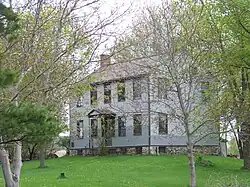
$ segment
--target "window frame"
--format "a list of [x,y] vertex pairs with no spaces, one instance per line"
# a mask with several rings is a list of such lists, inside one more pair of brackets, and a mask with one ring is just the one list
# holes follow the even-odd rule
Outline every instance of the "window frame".
[[209,89],[210,85],[210,82],[208,81],[201,81],[200,84],[200,89],[201,99],[204,103],[205,102],[209,99],[208,98],[207,94],[206,94]]
[[91,90],[90,91],[90,105],[94,105],[97,101],[97,95],[98,97],[97,88],[96,86],[92,86]]
[[118,137],[126,137],[126,120],[124,116],[118,116],[117,120],[118,126]]
[[76,106],[77,108],[82,107],[83,107],[83,96],[80,96],[77,101]]
[[[133,117],[133,136],[142,136],[142,114],[134,114]],[[139,128],[139,132],[135,132],[138,130]]]
[[[158,113],[158,134],[161,135],[167,135],[169,133],[168,130],[168,125],[169,127],[168,123],[169,119],[168,121],[168,114],[162,113]],[[165,117],[165,121],[160,119],[164,116]],[[162,123],[162,124],[159,123],[163,122]]]
[[[98,119],[96,118],[90,118],[90,137],[93,138],[97,138],[98,136]],[[96,121],[96,123],[95,126],[96,124],[95,131],[93,131],[93,126],[92,121]],[[94,134],[92,133],[95,132]]]
[[157,92],[158,96],[158,99],[162,99],[163,100],[168,98],[167,91],[167,87],[165,81],[165,79],[163,78],[157,78],[157,82],[158,88],[157,87],[158,94]]
[[84,137],[84,133],[83,128],[84,122],[83,124],[84,120],[77,120],[77,135],[78,139],[83,139]]
[[104,92],[104,104],[110,104],[111,102],[111,93],[112,95],[111,90],[111,82],[106,82],[106,84],[105,82],[103,86]]
[[[126,91],[125,84],[125,80],[121,80],[117,82],[117,88],[118,102],[124,102],[126,99]],[[121,86],[122,83],[123,86]]]
[[[142,79],[140,78],[136,78],[138,79],[133,79],[133,86],[132,84],[133,88],[133,100],[140,100],[142,97]],[[138,89],[140,90],[137,90]]]

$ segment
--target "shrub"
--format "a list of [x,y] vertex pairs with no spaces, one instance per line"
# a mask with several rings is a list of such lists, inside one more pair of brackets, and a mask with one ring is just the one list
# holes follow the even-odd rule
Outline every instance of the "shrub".
[[208,167],[213,167],[214,166],[212,162],[208,160],[205,160],[201,154],[200,153],[196,153],[195,156],[195,163],[197,166]]

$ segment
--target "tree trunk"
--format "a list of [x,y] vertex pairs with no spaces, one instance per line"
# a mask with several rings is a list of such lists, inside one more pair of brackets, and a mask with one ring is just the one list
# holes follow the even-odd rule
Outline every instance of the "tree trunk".
[[245,169],[250,169],[250,124],[248,123],[243,123],[242,126],[242,135],[243,139],[242,137],[243,145],[243,158],[244,162],[243,167]]
[[36,144],[32,146],[32,149],[28,148],[29,152],[29,160],[33,160],[33,157],[35,149],[37,145],[38,144]]
[[[188,140],[188,146],[187,144],[188,152],[189,167],[190,173],[190,187],[196,187],[196,175],[195,160],[194,154],[193,147],[191,140]],[[188,139],[190,139],[189,137]]]
[[1,148],[0,153],[0,159],[2,163],[2,170],[5,182],[5,187],[13,187],[15,186],[14,182],[15,183],[13,179],[11,170],[10,165],[9,156],[7,151],[3,148]]
[[250,148],[249,137],[247,137],[245,141],[244,139],[243,146],[243,151],[244,149],[243,153],[243,157],[244,163],[243,168],[246,169],[250,169]]
[[22,146],[21,142],[16,142],[15,144],[14,151],[13,164],[12,171],[13,175],[13,179],[15,183],[15,187],[18,187],[19,186],[20,176],[21,169],[22,165],[22,155],[21,157],[22,151],[21,152]]
[[[243,159],[243,149],[242,142],[241,138],[242,138],[240,134],[240,128],[238,125],[237,130],[237,135],[236,135],[235,131],[234,134],[237,145],[239,151],[240,159]],[[233,130],[233,125],[232,128]],[[236,136],[238,135],[238,137]]]
[[[243,168],[246,169],[250,169],[250,147],[249,149],[250,143],[250,128],[249,117],[247,113],[244,117],[245,120],[244,121],[241,125],[241,134],[240,139],[242,140],[243,146],[243,157],[244,163]],[[248,70],[244,68],[243,67],[241,71],[242,91],[242,103],[243,107],[246,99],[247,99],[246,95],[247,91],[250,91],[248,87],[249,81],[248,74]]]
[[39,158],[40,166],[38,167],[42,168],[45,168],[46,167],[45,162],[45,151],[44,146],[42,146],[40,147]]

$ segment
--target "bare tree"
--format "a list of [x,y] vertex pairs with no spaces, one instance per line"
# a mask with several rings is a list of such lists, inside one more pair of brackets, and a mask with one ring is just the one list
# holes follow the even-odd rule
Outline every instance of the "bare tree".
[[[2,38],[3,49],[8,57],[3,65],[9,68],[15,69],[20,75],[18,80],[12,89],[6,89],[1,94],[1,98],[7,102],[14,102],[18,105],[19,101],[30,101],[40,103],[49,103],[54,104],[59,116],[64,111],[63,108],[70,97],[77,95],[79,90],[83,90],[85,86],[78,82],[87,74],[90,62],[95,61],[95,56],[101,45],[114,35],[107,30],[107,27],[114,25],[126,12],[126,10],[121,12],[117,9],[105,15],[100,15],[101,4],[99,0],[81,1],[77,0],[57,1],[58,2],[38,0],[36,1],[10,1],[12,8],[20,13],[20,21],[22,28],[19,34],[19,37],[10,50],[8,41]],[[13,186],[19,186],[19,180],[22,162],[21,161],[21,142],[17,141],[15,148],[13,164],[15,179]],[[1,160],[4,165],[9,165],[8,154],[6,150],[2,149]],[[5,181],[14,180],[11,171],[5,171]],[[44,145],[42,142],[40,155],[42,167],[44,162]]]
[[[194,151],[194,146],[198,142],[215,138],[219,141],[219,133],[218,116],[215,117],[212,112],[213,108],[212,103],[214,104],[215,93],[210,90],[216,80],[212,73],[212,67],[208,59],[210,52],[213,48],[209,44],[209,37],[213,38],[209,27],[205,32],[201,28],[206,26],[206,19],[207,13],[202,4],[194,2],[173,2],[167,3],[163,2],[161,6],[147,8],[142,14],[132,29],[132,33],[125,37],[124,41],[120,42],[118,47],[122,46],[126,49],[117,54],[117,59],[120,60],[124,58],[129,59],[144,58],[153,64],[150,68],[155,77],[163,79],[162,88],[166,87],[167,101],[156,101],[157,104],[162,103],[161,107],[180,125],[180,129],[186,136],[190,174],[190,186],[196,187],[196,177]],[[146,63],[144,66],[148,66]]]

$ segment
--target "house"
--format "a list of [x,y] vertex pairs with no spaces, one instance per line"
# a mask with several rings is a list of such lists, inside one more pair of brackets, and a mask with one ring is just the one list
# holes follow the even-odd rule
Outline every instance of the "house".
[[[177,120],[171,117],[168,106],[172,101],[168,100],[169,95],[165,81],[166,80],[154,71],[157,65],[148,60],[142,59],[129,62],[111,64],[110,59],[108,55],[101,55],[100,59],[100,68],[88,77],[91,83],[91,89],[78,98],[70,104],[70,118],[71,130],[70,134],[71,140],[71,152],[75,154],[91,154],[96,153],[104,147],[111,152],[153,153],[151,154],[162,153],[185,153],[187,140],[185,134],[184,128],[179,124]],[[219,140],[218,135],[212,137],[210,136],[197,142],[195,149],[210,154],[218,154],[219,150]]]

